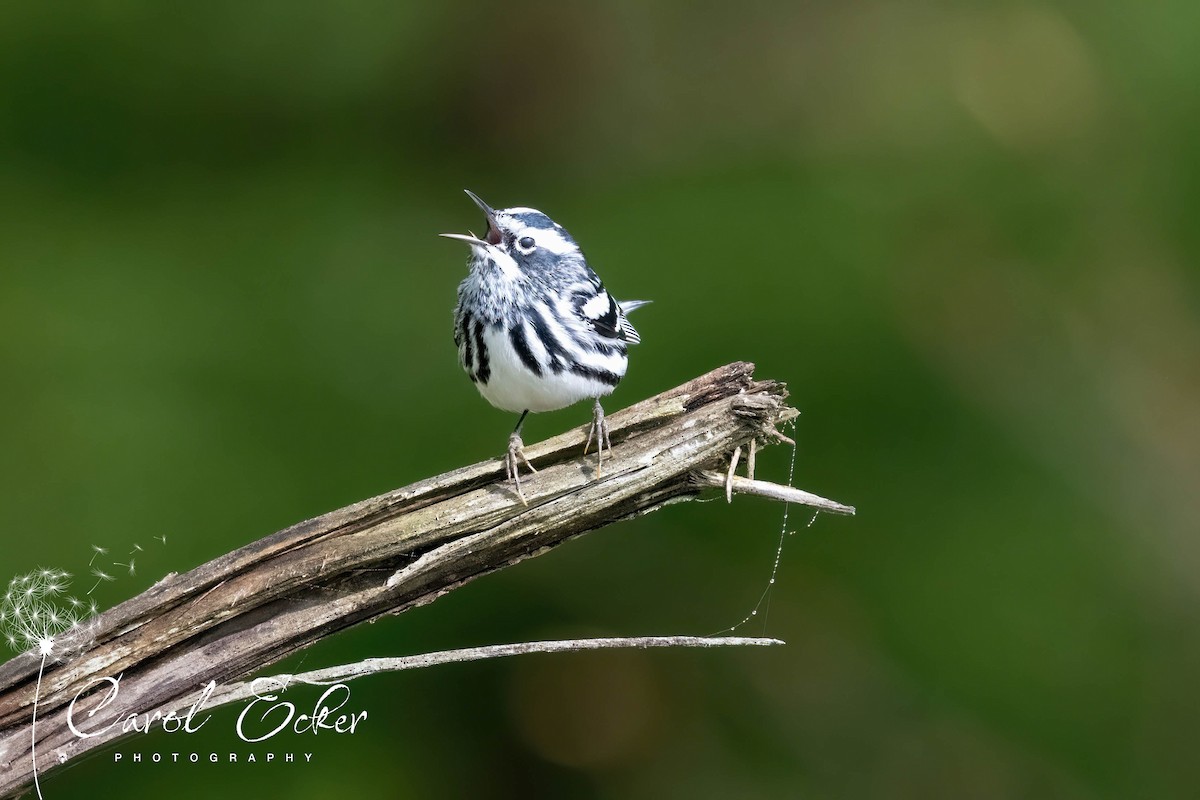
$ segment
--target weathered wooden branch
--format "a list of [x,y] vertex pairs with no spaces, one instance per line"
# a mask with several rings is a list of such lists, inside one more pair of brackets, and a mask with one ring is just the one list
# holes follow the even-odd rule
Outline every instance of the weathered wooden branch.
[[[778,428],[794,419],[783,383],[753,380],[753,364],[733,363],[607,417],[614,445],[598,479],[593,457],[581,458],[585,429],[576,429],[525,448],[538,472],[522,482],[529,506],[517,502],[498,458],[449,472],[289,527],[180,575],[170,574],[149,589],[58,639],[59,661],[46,665],[38,705],[38,771],[42,776],[122,736],[119,724],[104,735],[81,740],[68,729],[66,718],[69,701],[101,677],[121,675],[119,708],[142,714],[175,710],[209,680],[222,684],[244,678],[330,634],[360,622],[423,605],[476,578],[535,556],[588,531],[698,495],[703,488],[719,483],[734,493],[745,492],[813,505],[840,514],[854,510],[816,496],[730,475],[730,454],[753,441],[756,448],[784,439]],[[30,726],[40,657],[28,652],[0,666],[0,798],[15,794],[31,783]],[[101,728],[117,708],[100,710],[88,723],[92,730]]]

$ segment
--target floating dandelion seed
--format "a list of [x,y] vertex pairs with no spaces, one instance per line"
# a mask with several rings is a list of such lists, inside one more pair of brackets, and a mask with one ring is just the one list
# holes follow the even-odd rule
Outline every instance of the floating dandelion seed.
[[138,544],[134,542],[133,548],[129,554],[131,555],[134,553],[143,551],[143,548]]
[[165,534],[160,536],[152,537],[160,541],[165,547],[166,542],[166,538]]
[[114,576],[99,568],[93,568],[91,571],[92,576],[97,578],[96,582],[87,594],[89,595],[103,582],[110,582],[115,580]]
[[105,554],[108,552],[107,548],[97,545],[92,544],[91,549],[93,550],[93,554],[92,558],[89,562],[89,566],[91,566],[97,556]]
[[136,575],[136,559],[131,559],[129,563],[114,562],[114,566],[118,566],[126,568],[130,576]]

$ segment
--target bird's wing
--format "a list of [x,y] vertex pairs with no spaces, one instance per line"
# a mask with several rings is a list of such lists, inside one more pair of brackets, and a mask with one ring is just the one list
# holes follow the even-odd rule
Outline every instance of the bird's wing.
[[[632,343],[640,343],[640,336],[628,320],[622,308],[606,290],[598,278],[590,284],[587,291],[575,292],[574,297],[574,306],[577,314],[589,324],[595,332],[604,337]],[[632,301],[626,305],[633,309],[649,301]]]

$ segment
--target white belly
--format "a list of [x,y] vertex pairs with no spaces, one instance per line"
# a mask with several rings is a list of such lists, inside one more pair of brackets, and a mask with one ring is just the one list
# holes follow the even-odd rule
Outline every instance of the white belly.
[[[543,368],[541,376],[533,374],[520,359],[503,329],[489,326],[483,334],[489,358],[490,374],[487,383],[476,383],[477,388],[486,400],[499,409],[516,413],[525,411],[540,412],[560,409],[584,399],[608,396],[615,387],[606,383],[565,370],[558,373]],[[627,360],[623,354],[602,359],[604,368],[620,376],[625,374]]]

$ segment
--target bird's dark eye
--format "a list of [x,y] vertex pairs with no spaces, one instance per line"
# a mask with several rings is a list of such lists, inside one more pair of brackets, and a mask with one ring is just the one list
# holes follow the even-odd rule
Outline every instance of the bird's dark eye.
[[518,240],[518,244],[522,249],[526,250],[530,250],[534,248],[535,244],[535,240],[531,237],[523,237]]

